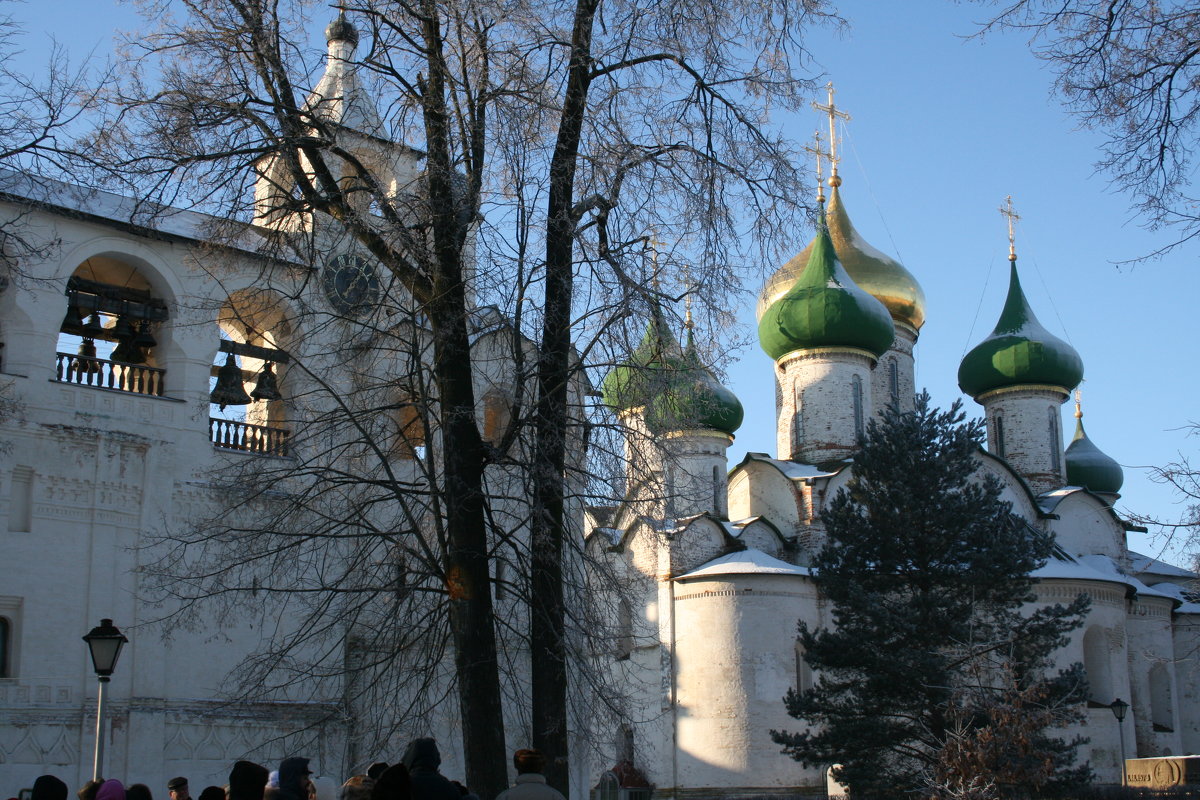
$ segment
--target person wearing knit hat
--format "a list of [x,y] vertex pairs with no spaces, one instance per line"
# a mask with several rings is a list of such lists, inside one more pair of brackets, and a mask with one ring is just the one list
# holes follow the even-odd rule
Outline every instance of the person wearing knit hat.
[[61,780],[55,776],[46,774],[39,777],[35,780],[32,789],[31,800],[66,800],[69,792],[67,785]]

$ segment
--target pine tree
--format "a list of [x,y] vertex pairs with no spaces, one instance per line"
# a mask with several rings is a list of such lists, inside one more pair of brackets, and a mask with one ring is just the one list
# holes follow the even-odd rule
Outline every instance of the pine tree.
[[[840,765],[834,774],[858,796],[936,795],[949,776],[938,767],[955,745],[962,764],[972,742],[987,741],[991,752],[1019,752],[1042,770],[1023,773],[1034,786],[992,786],[993,796],[1088,776],[1087,767],[1071,769],[1076,742],[1056,741],[1047,731],[1072,720],[1085,696],[1081,665],[1048,676],[1051,654],[1067,642],[1067,634],[1080,625],[1089,603],[1085,595],[1066,606],[1025,607],[1033,598],[1031,573],[1053,556],[1053,535],[1034,528],[1012,512],[995,477],[979,473],[982,422],[965,422],[959,403],[946,412],[930,408],[928,394],[921,395],[911,413],[892,408],[870,424],[850,480],[821,515],[828,541],[814,559],[822,593],[832,607],[833,628],[810,629],[801,621],[798,633],[807,661],[819,677],[812,689],[789,691],[784,703],[790,715],[809,724],[806,732],[771,731],[784,752],[808,766]],[[1022,742],[995,743],[1006,729],[991,724],[1015,704],[1038,709],[1041,730],[1021,730]]]

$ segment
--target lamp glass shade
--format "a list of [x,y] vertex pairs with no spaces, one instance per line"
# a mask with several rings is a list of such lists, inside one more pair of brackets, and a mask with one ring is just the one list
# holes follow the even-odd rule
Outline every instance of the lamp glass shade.
[[1123,721],[1126,715],[1129,705],[1124,701],[1117,697],[1110,705],[1110,708],[1118,721],[1119,722]]
[[122,648],[128,640],[112,623],[112,619],[102,619],[100,625],[94,628],[82,638],[88,645],[93,664],[94,670],[98,676],[105,677],[110,676],[114,670]]

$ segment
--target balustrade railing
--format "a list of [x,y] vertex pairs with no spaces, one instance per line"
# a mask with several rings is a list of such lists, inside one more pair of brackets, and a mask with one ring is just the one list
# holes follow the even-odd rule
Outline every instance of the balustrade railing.
[[273,456],[284,457],[288,455],[290,432],[285,429],[257,425],[231,420],[210,417],[210,439],[216,447]]
[[64,353],[56,353],[55,377],[57,381],[146,395],[162,397],[164,389],[165,370],[161,368],[110,361],[105,359]]

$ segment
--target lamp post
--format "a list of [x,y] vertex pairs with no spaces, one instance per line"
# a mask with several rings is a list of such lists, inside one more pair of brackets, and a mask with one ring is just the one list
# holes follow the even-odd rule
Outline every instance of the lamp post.
[[1125,749],[1123,733],[1123,724],[1129,705],[1118,697],[1109,706],[1118,722],[1118,729],[1120,746],[1121,764],[1122,786],[1127,785]]
[[103,724],[106,698],[106,687],[114,670],[123,645],[129,641],[112,623],[112,619],[102,619],[100,625],[81,638],[87,643],[98,682],[98,692],[96,722],[96,734],[93,771],[93,779],[100,779],[104,752]]

